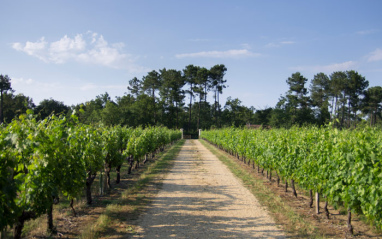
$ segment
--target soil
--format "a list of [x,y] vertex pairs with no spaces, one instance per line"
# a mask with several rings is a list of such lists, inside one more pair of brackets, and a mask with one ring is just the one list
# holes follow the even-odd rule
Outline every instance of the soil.
[[131,238],[285,238],[284,233],[255,198],[229,170],[223,163],[197,140],[187,140],[176,160],[174,166],[162,181],[162,188],[153,200],[147,207],[145,213],[136,221],[135,234]]

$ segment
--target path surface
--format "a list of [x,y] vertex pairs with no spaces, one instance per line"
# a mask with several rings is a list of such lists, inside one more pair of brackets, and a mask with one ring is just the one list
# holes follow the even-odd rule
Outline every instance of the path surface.
[[227,168],[224,164],[219,161],[216,157],[197,140],[187,140],[177,158],[173,167],[163,181],[163,186],[150,205],[145,213],[141,215],[137,222],[136,234],[132,238],[285,238],[281,229],[277,226],[257,200]]

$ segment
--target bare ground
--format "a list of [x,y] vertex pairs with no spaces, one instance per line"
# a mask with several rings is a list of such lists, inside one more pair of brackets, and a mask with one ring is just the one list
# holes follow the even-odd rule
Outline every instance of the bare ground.
[[132,224],[136,224],[134,238],[285,238],[283,231],[277,226],[264,207],[259,204],[257,200],[228,169],[223,163],[197,140],[187,140],[176,160],[174,166],[164,178],[162,187],[151,203],[147,205],[145,212]]

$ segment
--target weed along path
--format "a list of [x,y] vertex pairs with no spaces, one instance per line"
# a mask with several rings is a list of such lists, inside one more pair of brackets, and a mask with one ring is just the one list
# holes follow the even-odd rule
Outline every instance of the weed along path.
[[224,164],[197,140],[187,140],[176,159],[173,167],[164,178],[161,189],[136,222],[135,233],[130,237],[135,238],[284,238],[284,233],[274,222],[257,200],[227,168]]

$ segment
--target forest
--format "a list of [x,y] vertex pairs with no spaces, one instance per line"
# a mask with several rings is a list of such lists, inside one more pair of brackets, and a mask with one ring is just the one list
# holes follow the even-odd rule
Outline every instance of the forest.
[[289,128],[295,125],[299,126],[308,125],[324,125],[332,121],[337,128],[351,128],[366,124],[374,126],[382,126],[382,86],[369,87],[369,83],[364,76],[353,70],[345,71],[336,71],[329,75],[318,73],[309,81],[299,72],[294,73],[285,80],[279,79],[288,85],[289,90],[280,96],[278,103],[273,107],[259,109],[242,105],[242,101],[237,98],[228,97],[222,107],[220,96],[228,85],[225,76],[227,69],[224,64],[217,64],[209,69],[189,64],[183,70],[169,69],[165,68],[148,72],[141,80],[135,77],[127,82],[127,93],[114,99],[106,92],[97,96],[92,100],[75,105],[69,106],[52,98],[41,101],[38,105],[34,104],[33,99],[22,94],[14,94],[11,84],[11,79],[6,75],[1,75],[0,82],[1,103],[0,118],[1,122],[8,123],[14,118],[31,108],[40,120],[45,118],[53,113],[69,115],[74,109],[80,112],[79,119],[81,123],[92,124],[100,122],[107,126],[117,125],[134,127],[141,126],[145,127],[154,125],[177,129],[183,128],[188,134],[196,134],[197,129],[206,129],[227,127],[231,126],[242,127],[248,124],[255,125],[263,125],[275,128]]

